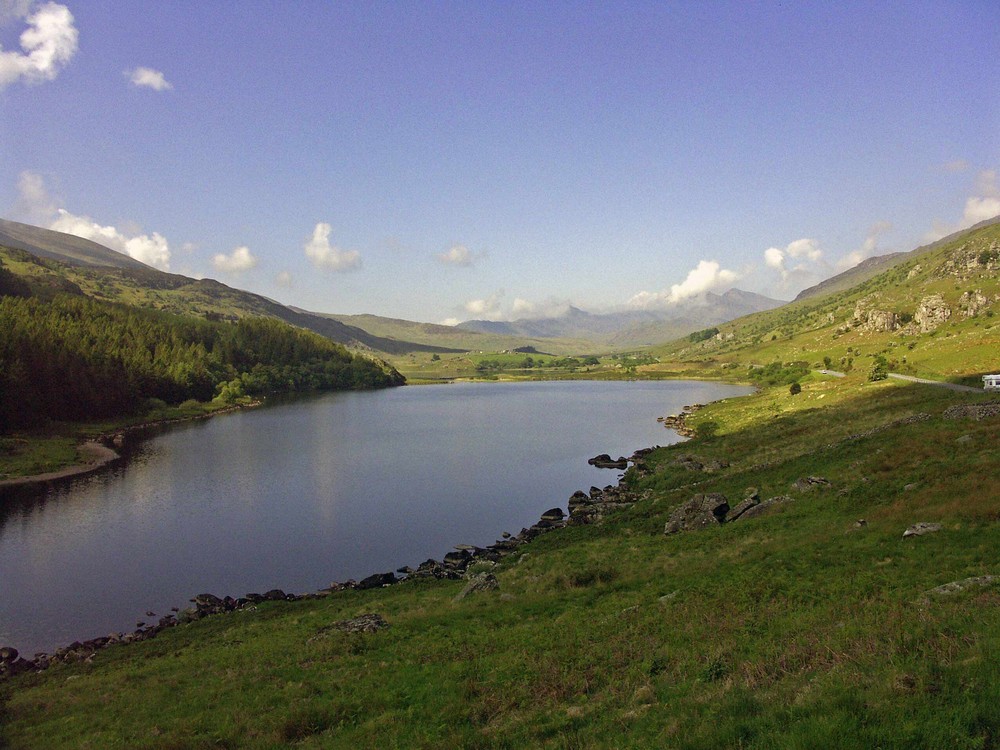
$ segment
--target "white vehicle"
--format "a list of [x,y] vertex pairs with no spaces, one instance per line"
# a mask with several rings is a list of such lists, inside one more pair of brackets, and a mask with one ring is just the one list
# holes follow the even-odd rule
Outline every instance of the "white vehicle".
[[1000,391],[1000,374],[983,375],[984,386],[984,390],[991,391]]

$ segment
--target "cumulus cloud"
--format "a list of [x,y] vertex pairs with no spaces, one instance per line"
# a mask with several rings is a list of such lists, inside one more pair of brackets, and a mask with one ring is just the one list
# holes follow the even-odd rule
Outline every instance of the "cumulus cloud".
[[463,321],[458,318],[454,317],[450,317],[444,319],[440,321],[439,325],[452,326],[456,326]]
[[17,186],[19,196],[14,206],[14,214],[28,223],[39,225],[47,225],[57,213],[57,203],[49,194],[41,175],[30,171],[23,171],[19,176]]
[[214,255],[212,262],[215,269],[222,272],[231,273],[238,273],[249,270],[255,267],[258,262],[257,258],[253,256],[247,246],[239,246],[232,251],[229,255],[221,254]]
[[936,219],[932,222],[932,228],[923,238],[925,242],[933,242],[947,235],[972,226],[980,222],[1000,215],[1000,186],[998,186],[998,174],[995,169],[982,170],[977,174],[973,190],[976,194],[967,198],[961,220],[954,224],[949,222]]
[[134,87],[143,87],[152,89],[156,91],[163,91],[173,89],[173,85],[166,80],[163,73],[154,69],[140,66],[124,73],[129,76],[130,82]]
[[317,268],[328,268],[335,271],[346,271],[361,267],[360,252],[353,250],[345,250],[330,244],[329,237],[332,229],[330,224],[321,222],[316,224],[312,236],[304,245],[304,252]]
[[871,226],[861,247],[848,253],[836,263],[838,270],[843,271],[855,266],[864,260],[879,254],[879,243],[881,236],[892,229],[893,225],[887,221],[880,221]]
[[293,278],[290,272],[286,271],[280,271],[275,278],[275,283],[280,287],[287,288],[292,286]]
[[22,52],[0,50],[0,90],[20,79],[29,84],[53,80],[61,69],[69,62],[77,51],[78,41],[78,32],[74,25],[74,18],[66,6],[51,2],[41,5],[34,13],[30,12],[31,4],[23,2],[5,2],[0,16],[11,18],[23,18],[28,25],[19,38]]
[[478,318],[495,319],[502,317],[502,310],[501,305],[504,295],[504,290],[498,290],[486,298],[470,300],[463,305],[464,311],[469,314]]
[[42,177],[35,172],[26,171],[21,173],[18,182],[19,197],[16,203],[17,215],[31,223],[91,240],[147,264],[169,271],[170,251],[169,242],[159,233],[145,234],[137,226],[124,229],[102,225],[87,216],[74,214],[57,206],[56,201],[49,195]]
[[48,228],[88,239],[147,264],[165,270],[169,270],[170,253],[169,244],[160,233],[129,235],[111,226],[103,226],[86,216],[78,216],[70,213],[64,209],[58,209],[57,217]]
[[[783,281],[788,279],[794,271],[803,271],[807,269],[808,263],[818,263],[822,258],[822,253],[815,239],[803,238],[789,243],[785,248],[771,247],[765,250],[764,255],[765,264],[769,267],[778,271]],[[789,259],[801,261],[793,266],[789,264]]]
[[464,245],[455,245],[445,252],[441,253],[436,256],[439,261],[445,264],[465,267],[470,266],[477,260],[477,256],[473,253]]
[[739,273],[721,267],[717,261],[701,260],[696,267],[689,272],[683,282],[673,285],[667,290],[659,292],[642,291],[633,296],[627,303],[630,307],[645,309],[670,306],[718,288],[732,284],[740,277]]

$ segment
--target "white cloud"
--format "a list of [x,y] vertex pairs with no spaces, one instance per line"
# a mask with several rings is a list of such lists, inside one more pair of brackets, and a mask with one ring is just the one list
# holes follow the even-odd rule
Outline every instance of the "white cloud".
[[346,271],[361,267],[360,252],[353,250],[344,250],[330,244],[329,237],[331,230],[330,224],[321,222],[316,224],[311,238],[304,246],[304,252],[317,268],[327,268],[337,271]]
[[627,304],[631,307],[645,309],[670,306],[720,287],[732,284],[741,276],[737,273],[722,267],[717,261],[701,260],[695,268],[690,271],[683,282],[671,286],[669,290],[658,292],[641,291],[630,298]]
[[120,231],[113,226],[102,226],[88,217],[74,215],[63,209],[59,209],[57,218],[50,224],[49,229],[70,234],[91,240],[149,265],[169,271],[170,250],[167,240],[158,233],[130,236]]
[[880,221],[871,226],[861,247],[850,252],[837,261],[836,266],[839,271],[846,270],[852,268],[866,259],[879,254],[879,242],[882,235],[892,229],[893,225],[887,221]]
[[214,268],[219,271],[229,273],[238,273],[249,270],[255,267],[258,262],[257,258],[253,256],[247,246],[239,246],[232,251],[228,256],[224,254],[218,254],[214,255],[212,263]]
[[497,319],[502,317],[501,305],[504,294],[504,290],[498,290],[487,298],[470,300],[464,304],[463,308],[465,312],[478,318]]
[[[808,238],[802,238],[789,243],[785,248],[771,247],[764,251],[765,266],[779,271],[782,281],[787,281],[793,272],[807,272],[809,263],[819,263],[822,259],[822,253],[816,240]],[[796,266],[789,267],[788,263],[789,259],[801,260]]]
[[938,219],[932,220],[932,228],[923,238],[924,242],[932,242],[950,234],[972,226],[980,222],[1000,215],[1000,185],[998,185],[998,174],[996,170],[981,170],[976,177],[974,189],[976,194],[967,198],[961,220],[954,224]]
[[19,80],[34,83],[53,80],[61,68],[67,64],[77,51],[78,41],[78,32],[74,25],[74,19],[67,7],[53,2],[46,3],[29,15],[30,4],[22,2],[5,3],[3,16],[24,18],[28,26],[21,35],[19,40],[22,52],[0,50],[0,90]]
[[279,286],[285,288],[291,287],[293,283],[293,278],[290,272],[286,271],[280,271],[275,278],[275,283]]
[[55,200],[49,195],[41,175],[25,170],[19,175],[17,187],[19,196],[14,206],[14,214],[28,223],[39,225],[44,225],[51,221],[56,214],[58,206]]
[[166,80],[163,73],[154,69],[140,66],[130,71],[126,71],[125,75],[129,75],[131,84],[136,87],[144,87],[159,91],[169,90],[173,89],[173,85]]
[[451,326],[453,327],[457,325],[462,322],[459,318],[450,317],[443,320],[439,323],[440,325]]
[[445,252],[441,253],[436,256],[439,261],[448,265],[463,266],[471,266],[476,259],[475,254],[470,251],[466,246],[460,245],[455,245]]

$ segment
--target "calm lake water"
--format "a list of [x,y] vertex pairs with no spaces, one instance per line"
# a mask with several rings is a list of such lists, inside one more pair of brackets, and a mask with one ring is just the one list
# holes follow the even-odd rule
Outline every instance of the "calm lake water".
[[683,405],[742,395],[748,388],[698,382],[563,382],[460,384],[332,394],[176,426],[144,443],[122,468],[53,491],[41,498],[0,505],[0,645],[12,645],[28,655],[79,640],[133,629],[149,609],[162,616],[201,592],[235,596],[277,588],[296,593],[314,591],[339,581],[441,558],[457,543],[489,545],[505,530],[515,533],[553,505],[563,507],[574,490],[617,483],[619,472],[591,468],[585,461],[596,454],[629,455],[638,448],[677,442],[677,436],[656,422],[656,417],[678,412]]

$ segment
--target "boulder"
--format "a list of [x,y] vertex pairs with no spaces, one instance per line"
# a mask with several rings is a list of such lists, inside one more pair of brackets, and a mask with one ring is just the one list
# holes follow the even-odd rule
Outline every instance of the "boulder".
[[942,528],[941,524],[937,523],[920,522],[911,526],[904,531],[903,538],[907,538],[915,536],[919,536],[939,532]]
[[674,510],[665,526],[664,533],[671,534],[683,531],[693,530],[721,524],[724,520],[729,510],[728,500],[724,495],[717,493],[699,494],[694,496],[681,506]]
[[499,583],[495,575],[491,573],[485,573],[472,578],[459,594],[454,597],[453,601],[458,602],[473,593],[485,591],[495,590],[499,588]]
[[726,522],[731,522],[737,520],[752,508],[760,504],[760,498],[759,493],[756,488],[748,488],[744,499],[736,506],[730,510],[725,519]]
[[809,492],[815,489],[821,489],[832,485],[827,479],[820,477],[810,476],[797,479],[791,486],[791,489],[800,492]]
[[374,633],[382,629],[389,627],[389,623],[380,615],[375,613],[367,613],[351,619],[339,621],[330,626],[335,629],[351,633]]
[[565,514],[561,508],[555,507],[557,508],[552,508],[544,512],[541,516],[541,521],[561,521],[565,516]]
[[380,573],[371,575],[363,579],[357,584],[356,588],[362,590],[378,588],[396,583],[397,579],[394,573],[388,572],[386,573]]
[[737,517],[727,519],[731,521],[753,518],[768,514],[773,511],[778,507],[795,500],[788,496],[777,496],[754,505],[746,509]]

